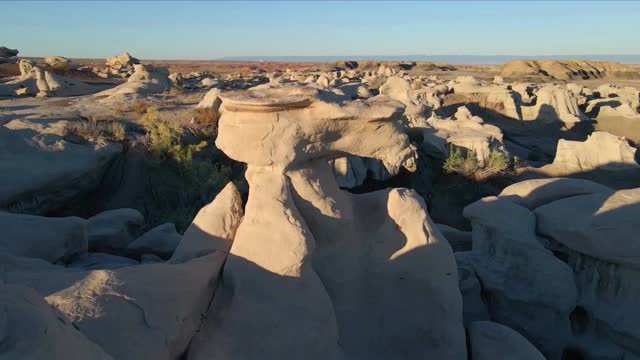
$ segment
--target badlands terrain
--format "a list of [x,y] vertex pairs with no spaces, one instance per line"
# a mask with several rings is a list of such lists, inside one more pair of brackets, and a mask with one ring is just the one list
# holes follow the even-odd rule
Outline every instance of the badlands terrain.
[[249,359],[524,359],[640,359],[640,151],[640,66],[580,60],[518,61],[492,66],[466,66],[435,63],[355,61],[320,63],[141,61],[126,53],[104,60],[68,59],[57,55],[43,59],[20,59],[18,51],[0,47],[0,336],[0,359]]

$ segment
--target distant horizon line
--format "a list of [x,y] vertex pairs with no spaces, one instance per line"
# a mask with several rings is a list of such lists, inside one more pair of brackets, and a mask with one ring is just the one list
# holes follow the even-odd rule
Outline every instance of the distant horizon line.
[[[640,64],[640,54],[576,54],[554,55],[456,55],[452,54],[434,55],[355,55],[351,56],[335,55],[293,55],[249,56],[226,56],[209,59],[195,58],[169,59],[148,58],[138,57],[130,52],[133,57],[146,61],[215,61],[288,62],[311,62],[315,63],[322,62],[349,61],[423,61],[448,63],[454,65],[492,65],[515,60],[579,60],[612,61],[629,64]],[[98,60],[104,58],[86,57],[69,57],[70,59],[83,60]],[[21,58],[46,58],[43,56],[17,56]]]

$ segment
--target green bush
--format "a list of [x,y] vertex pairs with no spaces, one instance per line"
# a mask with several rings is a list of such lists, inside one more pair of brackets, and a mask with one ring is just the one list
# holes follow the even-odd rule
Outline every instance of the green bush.
[[474,178],[478,180],[506,170],[509,165],[509,158],[504,152],[494,149],[490,153],[484,165],[480,166],[476,156],[475,152],[468,150],[463,150],[459,147],[451,146],[448,157],[443,164],[443,170],[447,173],[455,173]]
[[494,149],[492,149],[488,158],[486,164],[484,168],[486,170],[490,170],[496,172],[500,172],[506,170],[509,164],[509,160],[508,156],[504,152]]
[[463,151],[460,147],[450,146],[449,155],[445,162],[443,166],[443,170],[447,173],[459,173],[467,176],[472,174],[478,169],[479,165],[474,151]]
[[156,109],[150,108],[140,121],[148,133],[143,143],[151,156],[147,164],[148,188],[151,192],[150,201],[146,208],[147,221],[151,226],[166,222],[174,222],[178,230],[182,232],[189,226],[199,209],[211,201],[215,195],[230,181],[231,171],[228,167],[213,163],[211,149],[206,141],[202,141],[197,144],[186,144],[183,140],[183,127],[178,123],[172,123],[162,120]]

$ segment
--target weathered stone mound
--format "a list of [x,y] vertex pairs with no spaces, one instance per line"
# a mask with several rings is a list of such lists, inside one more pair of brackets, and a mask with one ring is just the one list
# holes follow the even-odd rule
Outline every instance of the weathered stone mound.
[[[464,359],[466,355],[459,294],[451,282],[455,271],[451,249],[424,211],[424,203],[410,190],[396,189],[355,196],[339,189],[327,160],[348,155],[377,158],[392,168],[400,166],[411,153],[407,136],[401,133],[396,117],[403,109],[399,103],[382,98],[338,104],[322,102],[313,88],[287,87],[220,94],[223,109],[217,146],[234,159],[248,163],[247,177],[250,191],[244,219],[239,227],[224,270],[224,280],[211,309],[207,322],[192,344],[187,358],[200,359],[304,358],[309,359],[417,359],[429,355],[441,358]],[[429,263],[429,271],[418,269]]]
[[58,56],[51,56],[45,58],[45,62],[48,67],[54,70],[66,70],[68,69],[71,62],[72,61],[64,57]]
[[129,78],[126,83],[122,84],[111,89],[106,90],[94,95],[97,97],[102,97],[100,101],[105,103],[122,101],[126,99],[142,97],[153,94],[161,93],[170,90],[172,86],[172,82],[169,78],[169,71],[165,68],[155,67],[151,65],[135,64],[133,67],[135,71]]
[[105,67],[94,68],[93,71],[97,76],[104,78],[125,78],[133,75],[134,71],[134,65],[139,64],[139,60],[133,57],[129,53],[125,53],[112,57],[106,59]]
[[542,75],[560,80],[590,79],[610,77],[615,78],[640,78],[640,73],[620,63],[601,61],[579,60],[514,60],[509,62],[502,67],[501,75],[505,77],[516,78],[521,77]]
[[[16,214],[0,213],[0,223],[5,232],[0,240],[0,339],[0,359],[136,359],[147,358],[173,360],[181,358],[204,318],[216,288],[219,272],[226,258],[242,215],[240,195],[233,184],[229,184],[210,205],[204,206],[183,237],[164,225],[162,232],[155,228],[139,236],[145,218],[134,209],[119,209],[101,213],[89,219],[75,217],[53,218]],[[90,251],[97,243],[120,254],[136,250],[135,258]],[[174,254],[167,263],[153,254]]]
[[640,223],[640,188],[617,191],[586,180],[556,178],[521,182],[508,187],[498,197],[487,197],[465,208],[464,215],[471,220],[473,231],[473,250],[457,257],[459,265],[465,269],[468,283],[476,275],[481,291],[472,292],[473,287],[466,286],[465,303],[487,308],[491,320],[510,326],[523,334],[551,359],[567,359],[577,355],[583,359],[605,359],[634,358],[638,356],[640,337],[638,313],[633,310],[640,292],[638,285],[638,263],[640,247],[636,233]]
[[54,74],[36,65],[32,61],[26,60],[20,60],[19,65],[21,75],[1,84],[0,85],[0,96],[35,95],[43,97],[50,96],[73,96],[84,95],[96,92],[99,88],[91,86],[83,82]]
[[454,66],[444,63],[425,62],[405,61],[338,61],[335,65],[336,68],[340,70],[354,70],[356,69],[362,71],[374,71],[380,68],[380,66],[385,66],[397,70],[409,70],[432,71],[448,71],[455,70]]
[[0,127],[0,209],[36,213],[45,213],[63,208],[69,203],[96,190],[109,168],[122,152],[124,147],[120,144],[102,141],[85,142],[80,144],[67,141],[64,134],[65,121],[40,125],[24,121],[14,120]]

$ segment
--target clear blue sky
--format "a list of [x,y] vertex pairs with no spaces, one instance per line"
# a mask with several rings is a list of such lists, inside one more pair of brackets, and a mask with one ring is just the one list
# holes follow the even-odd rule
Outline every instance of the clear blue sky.
[[102,58],[126,51],[142,59],[214,59],[226,56],[413,55],[471,54],[488,55],[640,54],[640,1],[554,2],[513,1],[475,2],[407,2],[359,1],[337,2],[318,1],[190,2],[120,2],[85,1],[57,2],[0,1],[1,24],[0,45],[20,49],[20,56],[60,56]]

